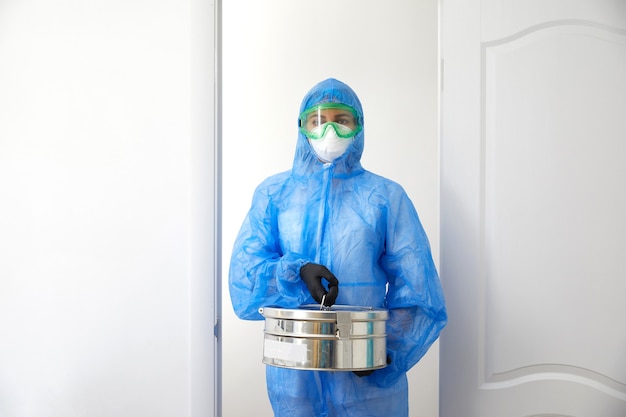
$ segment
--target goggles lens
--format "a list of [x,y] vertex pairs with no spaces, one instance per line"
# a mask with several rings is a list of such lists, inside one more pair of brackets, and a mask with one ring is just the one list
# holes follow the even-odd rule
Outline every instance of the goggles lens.
[[350,138],[356,135],[362,128],[356,110],[349,106],[338,103],[327,103],[315,106],[304,111],[300,116],[300,129],[303,134],[311,139],[319,139],[323,137],[327,129],[332,127],[340,138]]

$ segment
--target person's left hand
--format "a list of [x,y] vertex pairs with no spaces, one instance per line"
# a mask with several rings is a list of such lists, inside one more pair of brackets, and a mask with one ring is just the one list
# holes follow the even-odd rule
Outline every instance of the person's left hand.
[[372,374],[375,370],[364,370],[362,371],[353,371],[354,374],[360,377],[368,376]]
[[[353,373],[359,377],[363,377],[371,375],[375,370],[364,370],[362,371],[352,371]],[[388,353],[386,360],[388,366],[391,362],[391,357]]]

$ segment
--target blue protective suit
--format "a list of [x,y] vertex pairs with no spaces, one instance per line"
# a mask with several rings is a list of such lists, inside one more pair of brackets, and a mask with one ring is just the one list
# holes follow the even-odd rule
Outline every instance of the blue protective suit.
[[[258,186],[253,197],[252,205],[235,242],[229,272],[229,289],[235,313],[242,319],[263,320],[257,309],[266,306],[296,307],[314,302],[298,272],[305,263],[312,262],[326,265],[339,280],[339,292],[336,304],[388,308],[391,316],[387,323],[387,349],[391,362],[386,368],[374,371],[370,376],[360,377],[348,371],[306,371],[267,366],[267,388],[275,416],[369,416],[399,417],[408,416],[408,390],[406,373],[427,351],[448,320],[442,290],[427,238],[412,202],[399,184],[363,169],[360,162],[364,146],[364,130],[360,130],[345,153],[331,164],[324,164],[318,160],[304,135],[299,133],[292,170],[269,177]],[[311,89],[302,102],[300,112],[316,104],[327,102],[339,102],[356,108],[363,124],[361,103],[350,87],[335,79],[326,79]]]

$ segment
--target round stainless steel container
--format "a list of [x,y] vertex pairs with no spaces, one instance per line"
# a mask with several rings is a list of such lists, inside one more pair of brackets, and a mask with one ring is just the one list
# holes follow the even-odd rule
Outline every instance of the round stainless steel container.
[[328,308],[320,309],[320,305],[305,305],[295,309],[287,309],[275,307],[266,307],[258,310],[265,318],[263,363],[274,366],[297,369],[312,370],[348,371],[380,369],[386,367],[386,321],[388,317],[388,310],[365,307],[337,305]]

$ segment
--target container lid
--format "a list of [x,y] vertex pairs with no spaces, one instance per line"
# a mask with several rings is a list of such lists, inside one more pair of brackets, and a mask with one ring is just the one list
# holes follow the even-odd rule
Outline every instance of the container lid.
[[336,322],[338,313],[343,316],[348,315],[352,321],[361,321],[384,320],[388,320],[388,310],[380,308],[358,306],[342,305],[335,305],[321,309],[320,304],[310,304],[308,305],[303,305],[295,309],[291,309],[271,306],[260,308],[259,311],[265,318],[288,319],[295,320],[308,320],[327,321]]

